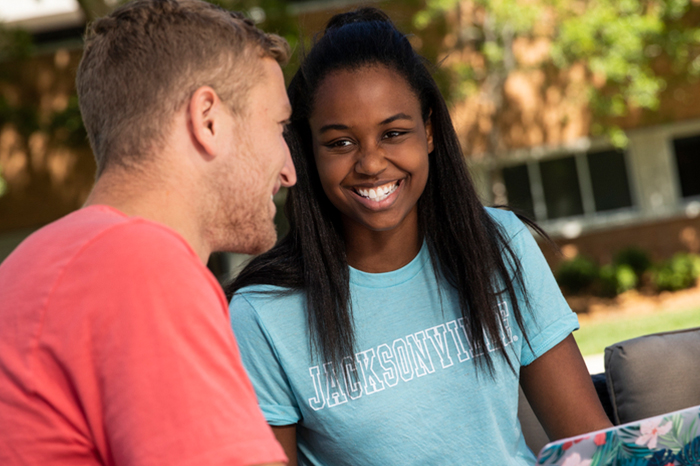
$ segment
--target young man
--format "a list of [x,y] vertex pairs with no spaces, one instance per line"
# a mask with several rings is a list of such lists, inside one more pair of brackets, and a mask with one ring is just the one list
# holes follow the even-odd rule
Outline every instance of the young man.
[[262,33],[241,16],[197,0],[138,0],[95,22],[89,29],[77,80],[81,109],[98,167],[97,181],[85,207],[45,227],[26,240],[0,267],[0,465],[244,465],[283,462],[287,459],[258,410],[254,392],[244,372],[228,321],[227,304],[218,283],[204,265],[212,251],[262,252],[275,243],[273,194],[282,186],[292,186],[297,179],[282,132],[290,111],[280,66],[288,56],[288,45],[279,37]]

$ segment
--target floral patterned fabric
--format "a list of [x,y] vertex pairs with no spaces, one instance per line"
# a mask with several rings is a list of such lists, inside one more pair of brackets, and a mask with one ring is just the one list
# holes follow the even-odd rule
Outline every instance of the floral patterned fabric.
[[700,465],[700,405],[689,409],[642,420],[613,428],[551,443],[544,447],[538,457],[538,465],[557,466],[681,466]]

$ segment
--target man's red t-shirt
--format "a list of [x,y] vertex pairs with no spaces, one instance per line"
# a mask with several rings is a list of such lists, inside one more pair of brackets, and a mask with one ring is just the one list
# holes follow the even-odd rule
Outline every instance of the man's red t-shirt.
[[139,218],[130,218],[107,206],[91,206],[73,213],[33,234],[0,265],[0,462],[3,466],[24,465],[193,465],[244,465],[287,460],[259,411],[254,392],[242,366],[235,341],[228,322],[227,302],[216,280],[182,238],[168,227]]

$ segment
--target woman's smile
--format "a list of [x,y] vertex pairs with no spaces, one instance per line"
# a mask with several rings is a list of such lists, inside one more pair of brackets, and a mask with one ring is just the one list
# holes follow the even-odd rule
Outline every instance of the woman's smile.
[[362,205],[372,210],[380,210],[391,206],[398,197],[402,179],[388,182],[381,182],[374,185],[367,186],[359,185],[346,188]]

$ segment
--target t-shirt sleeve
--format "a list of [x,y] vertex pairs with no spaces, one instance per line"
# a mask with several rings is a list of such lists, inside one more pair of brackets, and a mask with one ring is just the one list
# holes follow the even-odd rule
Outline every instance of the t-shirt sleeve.
[[269,333],[250,300],[246,297],[246,293],[237,293],[233,297],[229,306],[233,331],[236,336],[244,365],[247,370],[257,395],[261,410],[269,424],[276,426],[290,425],[298,423],[301,419],[301,412]]
[[156,224],[116,227],[122,231],[107,234],[88,245],[66,270],[66,285],[52,299],[53,312],[47,315],[42,343],[63,362],[83,406],[92,437],[100,454],[111,456],[117,465],[246,465],[287,461],[284,453],[258,409],[254,392],[243,367],[228,323],[226,301],[216,281],[179,237],[168,231],[159,231]]
[[506,213],[510,218],[508,231],[511,239],[510,244],[521,263],[524,282],[528,294],[530,307],[527,308],[521,299],[521,312],[523,312],[525,326],[529,340],[530,346],[524,341],[522,345],[521,364],[528,365],[559,343],[571,333],[579,328],[579,324],[576,314],[572,312],[561,291],[539,247],[527,227],[513,213]]

